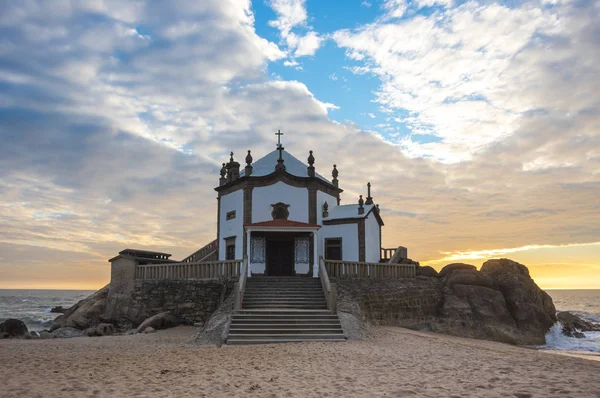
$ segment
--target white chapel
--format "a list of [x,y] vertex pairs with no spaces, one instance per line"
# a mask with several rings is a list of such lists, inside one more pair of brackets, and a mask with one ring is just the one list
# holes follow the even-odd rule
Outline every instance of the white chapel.
[[246,165],[242,170],[232,151],[229,162],[223,164],[220,174],[219,186],[215,188],[218,194],[218,222],[217,232],[218,260],[230,260],[248,257],[249,275],[283,276],[304,275],[318,277],[319,256],[329,260],[336,260],[378,263],[381,259],[381,230],[383,223],[378,206],[373,203],[369,183],[367,197],[363,201],[362,194],[355,204],[340,204],[340,195],[343,190],[339,186],[337,167],[333,165],[331,181],[315,172],[315,159],[311,150],[306,164],[293,156],[279,143],[276,150],[254,162],[249,149],[245,161]]

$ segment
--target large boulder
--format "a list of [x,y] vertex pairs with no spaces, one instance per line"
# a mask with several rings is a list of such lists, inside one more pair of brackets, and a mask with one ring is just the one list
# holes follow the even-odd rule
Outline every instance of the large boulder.
[[545,344],[545,335],[556,321],[556,310],[551,298],[548,294],[538,287],[530,276],[527,267],[523,265],[508,259],[495,259],[486,261],[483,265],[480,272],[494,280],[505,299],[507,307],[521,334],[521,344]]
[[99,325],[86,329],[84,333],[89,337],[93,337],[106,336],[111,335],[115,333],[115,329],[113,324],[105,323],[100,323]]
[[156,330],[164,329],[174,327],[180,324],[179,320],[169,312],[162,312],[144,320],[137,329],[137,333],[143,332],[147,327],[151,327]]
[[82,330],[84,330],[97,325],[102,322],[102,316],[105,311],[109,285],[107,285],[90,296],[78,302],[78,303],[66,310],[64,314],[57,317],[50,328],[50,331],[65,327],[70,327]]
[[81,330],[71,327],[63,327],[57,329],[52,332],[52,336],[55,338],[70,338],[83,336],[83,332]]
[[571,337],[582,338],[586,336],[580,332],[591,331],[600,331],[600,326],[582,319],[579,317],[569,312],[565,311],[557,313],[557,319],[562,325],[562,330],[564,335]]
[[448,269],[448,266],[443,269],[444,273],[440,272],[440,276],[443,277],[443,282],[446,287],[451,287],[455,285],[469,285],[485,287],[491,289],[498,290],[498,286],[493,279],[477,271],[477,270],[474,266],[468,267],[462,267],[468,264],[456,264],[461,266]]
[[59,313],[64,314],[67,310],[67,309],[61,306],[55,306],[57,307],[52,307],[50,311],[52,313]]
[[447,265],[442,268],[438,274],[439,277],[442,278],[446,276],[448,274],[454,271],[461,270],[475,270],[476,272],[476,267],[472,265],[468,264],[458,263],[453,263]]
[[228,333],[234,309],[234,293],[232,292],[219,306],[203,326],[201,330],[196,337],[196,342],[200,344],[213,345],[219,346],[225,343]]
[[4,333],[9,337],[24,337],[28,334],[28,330],[26,324],[20,320],[11,318],[0,323],[0,334]]
[[[440,316],[434,326],[434,330],[457,336],[491,340],[514,344],[520,343],[520,332],[506,305],[502,292],[489,287],[472,284],[453,284],[444,286],[443,290],[444,294],[443,302],[440,308]],[[460,274],[466,271],[456,271]]]
[[420,266],[416,267],[416,276],[434,277],[438,277],[438,273],[433,267],[429,266]]

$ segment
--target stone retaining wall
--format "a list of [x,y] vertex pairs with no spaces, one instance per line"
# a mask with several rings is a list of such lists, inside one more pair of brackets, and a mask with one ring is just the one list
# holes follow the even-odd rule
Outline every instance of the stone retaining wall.
[[[352,313],[356,316],[376,325],[389,325],[416,328],[429,327],[443,298],[442,283],[436,278],[426,278],[419,277],[412,278],[389,280],[383,279],[352,279],[332,278],[331,282],[336,284],[337,289],[338,307],[339,312]],[[357,305],[361,312],[357,315]]]
[[131,293],[126,297],[120,296],[118,302],[111,303],[111,317],[119,319],[125,319],[137,325],[147,318],[160,312],[169,311],[186,324],[202,323],[206,322],[213,312],[218,308],[221,303],[233,290],[236,279],[232,278],[227,280],[171,280],[149,281],[139,280],[134,282]]

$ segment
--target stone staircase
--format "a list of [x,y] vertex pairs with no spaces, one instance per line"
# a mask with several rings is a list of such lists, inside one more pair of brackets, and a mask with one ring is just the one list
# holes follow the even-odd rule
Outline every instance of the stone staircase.
[[312,341],[345,341],[346,339],[337,315],[328,310],[320,279],[307,277],[267,277],[255,276],[247,279],[245,292],[241,310],[234,312],[228,335],[227,344],[261,344],[295,342]]

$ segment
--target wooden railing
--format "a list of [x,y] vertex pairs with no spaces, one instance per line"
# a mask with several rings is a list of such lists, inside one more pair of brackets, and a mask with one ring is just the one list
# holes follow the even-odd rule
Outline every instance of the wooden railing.
[[138,265],[136,268],[135,279],[140,280],[165,280],[170,279],[174,280],[199,279],[221,279],[239,276],[241,271],[243,260],[229,260],[227,261],[198,262],[155,264]]
[[188,263],[197,262],[208,261],[210,256],[217,252],[218,249],[217,240],[214,240],[189,256],[183,259],[182,262]]
[[354,262],[325,260],[325,266],[328,276],[334,278],[382,278],[391,279],[410,278],[415,277],[416,272],[416,268],[414,264],[400,264],[378,263]]
[[335,285],[332,285],[329,279],[324,260],[322,256],[320,256],[319,261],[319,274],[321,281],[322,286],[327,303],[327,306],[330,311],[335,312],[337,305],[337,295]]

